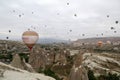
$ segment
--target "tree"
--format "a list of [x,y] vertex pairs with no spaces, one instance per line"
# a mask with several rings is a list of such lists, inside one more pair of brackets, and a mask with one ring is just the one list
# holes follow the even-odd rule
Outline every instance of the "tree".
[[95,76],[94,75],[93,71],[92,70],[88,70],[88,76],[89,80],[97,80]]

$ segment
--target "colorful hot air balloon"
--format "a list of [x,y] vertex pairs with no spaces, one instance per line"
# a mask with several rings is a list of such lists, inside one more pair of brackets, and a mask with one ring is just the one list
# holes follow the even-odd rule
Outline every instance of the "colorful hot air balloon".
[[104,44],[103,43],[102,41],[98,41],[97,45],[100,47]]
[[22,35],[22,39],[23,41],[27,46],[30,50],[31,50],[39,38],[39,35],[34,31],[25,31]]

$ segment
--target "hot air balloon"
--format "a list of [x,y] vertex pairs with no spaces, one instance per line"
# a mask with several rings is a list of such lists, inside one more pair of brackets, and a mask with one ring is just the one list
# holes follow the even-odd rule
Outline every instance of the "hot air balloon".
[[85,34],[82,34],[82,36],[85,36]]
[[6,37],[6,39],[9,39],[9,37]]
[[77,14],[74,14],[75,17],[77,17]]
[[114,33],[117,33],[117,31],[114,31]]
[[109,18],[109,15],[106,16]]
[[111,41],[106,41],[107,44],[111,44]]
[[69,3],[66,4],[69,5]]
[[68,30],[71,32],[72,32],[72,30]]
[[116,24],[118,24],[118,21],[115,21]]
[[15,12],[15,10],[12,11]]
[[111,30],[114,30],[116,28],[112,27],[111,26]]
[[103,33],[100,34],[103,36]]
[[103,43],[102,41],[98,41],[97,45],[100,47],[104,44]]
[[12,30],[9,30],[9,34],[11,31]]
[[21,17],[21,15],[18,16]]
[[33,47],[39,38],[39,35],[34,31],[25,31],[22,35],[22,39],[23,41],[27,46],[31,51]]

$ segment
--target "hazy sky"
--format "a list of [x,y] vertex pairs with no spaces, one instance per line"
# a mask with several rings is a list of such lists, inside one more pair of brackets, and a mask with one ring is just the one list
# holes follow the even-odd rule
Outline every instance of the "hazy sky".
[[[96,34],[99,37],[102,37],[101,33],[102,34],[103,33],[103,37],[115,36],[120,36],[120,23],[116,24],[115,21],[120,21],[120,0],[0,0],[0,38],[5,39],[6,39],[7,35],[10,39],[14,39],[13,38],[21,39],[21,37],[22,33],[30,28],[30,29],[35,31],[39,33],[40,38],[51,38],[66,39],[66,40],[70,39],[74,40],[80,38],[97,37]],[[114,26],[115,30],[111,30],[110,28]],[[11,29],[11,33],[7,32]],[[114,33],[114,31],[117,31],[117,33]],[[85,34],[85,36],[82,36],[82,34]],[[106,16],[109,15],[109,17]],[[35,28],[35,29],[33,28],[34,26]]]

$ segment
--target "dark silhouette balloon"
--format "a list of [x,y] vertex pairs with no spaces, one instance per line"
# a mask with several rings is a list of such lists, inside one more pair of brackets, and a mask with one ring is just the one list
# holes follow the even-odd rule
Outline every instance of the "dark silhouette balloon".
[[9,33],[11,33],[11,30],[9,30]]
[[111,30],[114,30],[116,28],[112,27],[111,26]]
[[75,17],[77,17],[77,14],[74,14]]
[[21,17],[21,15],[18,16]]
[[72,32],[72,30],[69,31]]
[[100,34],[103,36],[103,33]]
[[12,11],[15,12],[15,10]]
[[117,31],[114,31],[114,33],[117,33]]
[[116,21],[114,22],[117,24],[120,22]]
[[66,4],[69,5],[69,3]]
[[107,15],[107,18],[109,18],[109,15]]
[[6,39],[9,39],[9,37],[6,37]]
[[82,36],[85,36],[85,34],[82,34]]

